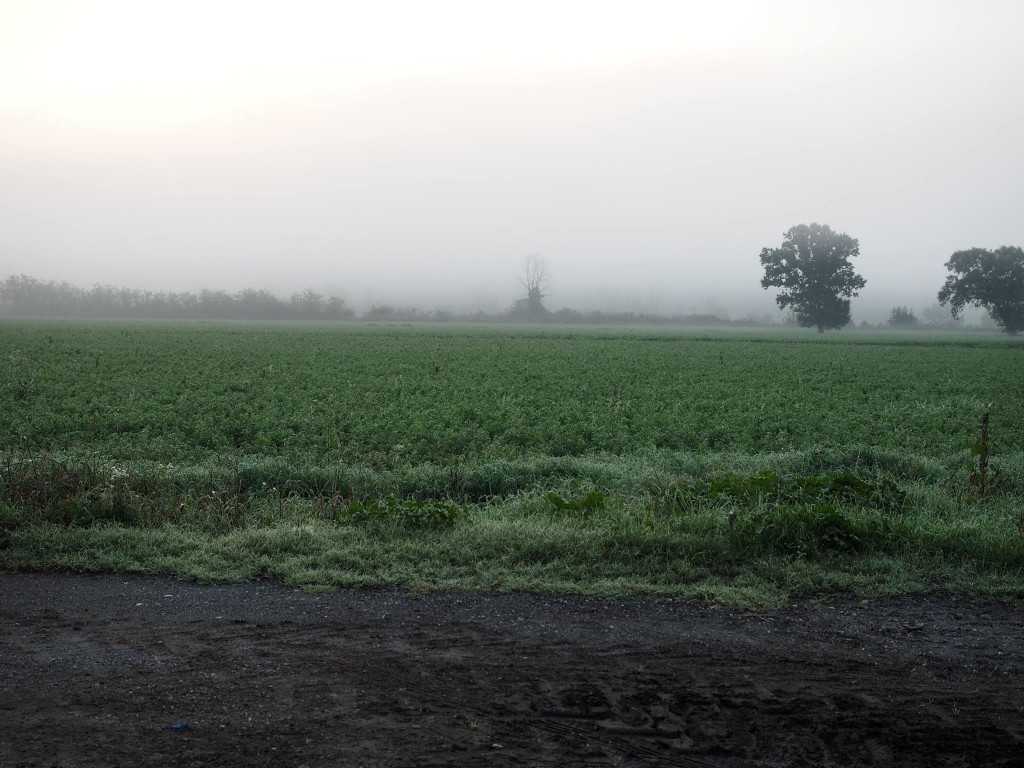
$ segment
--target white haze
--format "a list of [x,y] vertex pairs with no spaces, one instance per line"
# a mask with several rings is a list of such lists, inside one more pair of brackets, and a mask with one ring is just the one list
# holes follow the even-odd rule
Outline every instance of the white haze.
[[0,4],[0,277],[19,272],[86,285],[98,282],[168,290],[268,288],[281,295],[309,286],[343,296],[359,308],[374,303],[496,310],[518,297],[516,275],[525,256],[540,253],[554,274],[549,306],[666,312],[726,311],[732,316],[775,311],[771,293],[761,290],[758,252],[796,223],[822,222],[861,240],[857,268],[869,283],[854,304],[854,319],[881,319],[896,303],[921,308],[934,302],[949,254],[971,246],[1024,245],[1024,47],[1024,3],[1018,2],[482,2],[126,2],[30,0]]

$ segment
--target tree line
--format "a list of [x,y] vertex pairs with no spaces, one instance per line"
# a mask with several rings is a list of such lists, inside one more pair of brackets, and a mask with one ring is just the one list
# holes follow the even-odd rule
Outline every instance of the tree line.
[[66,282],[44,281],[25,275],[12,275],[0,284],[0,312],[12,316],[39,316],[195,319],[341,320],[353,318],[355,314],[340,297],[325,295],[311,289],[295,293],[286,301],[265,290],[248,288],[234,294],[221,290],[203,290],[197,293],[153,291],[98,284],[89,289],[83,289]]
[[[268,290],[248,288],[236,293],[219,290],[203,290],[196,293],[155,292],[110,285],[98,285],[86,290],[63,281],[46,281],[25,275],[12,275],[0,283],[0,315],[16,317],[89,317],[119,318],[205,319],[333,321],[349,320],[423,322],[522,322],[535,320],[540,297],[535,295],[535,304],[519,301],[506,311],[462,313],[376,303],[360,315],[347,306],[343,299],[307,289],[282,300]],[[564,308],[554,312],[543,311],[543,321],[561,323],[725,325],[730,322],[713,314],[701,313],[668,316],[631,312],[582,311]]]
[[[234,294],[221,290],[203,290],[198,293],[156,292],[99,284],[85,290],[65,282],[44,281],[24,275],[12,275],[0,284],[0,314],[12,316],[39,316],[210,319],[292,320],[352,320],[358,316],[341,298],[306,289],[284,300],[266,290],[248,288]],[[817,328],[818,333],[851,325],[850,299],[866,286],[866,280],[854,270],[851,260],[859,255],[859,241],[817,223],[789,228],[779,248],[763,248],[759,256],[764,272],[762,288],[780,288],[775,301],[798,326]],[[940,306],[949,305],[951,318],[955,321],[967,305],[985,309],[994,323],[1011,335],[1024,329],[1024,248],[1005,246],[994,251],[978,248],[955,252],[945,264],[950,273],[937,296]],[[708,314],[662,316],[640,313],[582,312],[567,308],[552,313],[542,303],[549,292],[551,275],[545,261],[534,254],[525,260],[520,283],[526,294],[504,312],[463,314],[374,304],[361,318],[368,320],[507,322],[511,321],[580,323],[730,325],[727,319]],[[894,306],[887,323],[892,327],[911,327],[919,323],[911,308]],[[766,324],[746,318],[739,324]]]

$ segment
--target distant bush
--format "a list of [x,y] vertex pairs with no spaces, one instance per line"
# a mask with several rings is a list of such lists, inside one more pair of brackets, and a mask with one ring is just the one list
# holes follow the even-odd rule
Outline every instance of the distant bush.
[[902,305],[902,307],[893,307],[889,314],[887,324],[891,327],[911,327],[919,325],[919,320],[915,315],[912,309]]

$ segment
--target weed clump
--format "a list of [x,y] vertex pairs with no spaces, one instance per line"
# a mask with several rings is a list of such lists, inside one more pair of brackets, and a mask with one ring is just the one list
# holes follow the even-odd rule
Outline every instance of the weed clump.
[[819,503],[774,509],[761,508],[740,516],[734,527],[735,543],[745,552],[758,555],[776,554],[790,556],[808,556],[832,552],[851,553],[861,550],[867,543],[867,536],[840,510],[829,504]]
[[583,496],[567,500],[552,491],[544,497],[559,511],[580,514],[586,514],[601,508],[606,503],[606,497],[598,491],[591,491]]
[[[117,467],[84,460],[65,463],[46,455],[21,458],[7,455],[0,470],[0,497],[10,510],[20,509],[31,513],[34,518],[60,523],[68,527],[85,526],[106,522],[134,525],[141,523],[147,503],[145,497],[127,481],[125,473]],[[5,517],[14,520],[13,512]]]
[[842,505],[859,506],[892,511],[902,509],[906,503],[906,494],[892,478],[865,480],[849,472],[831,475],[784,476],[771,471],[763,471],[748,477],[728,473],[710,478],[669,485],[664,494],[664,505],[672,511],[695,510],[706,506],[729,505],[751,506],[767,504],[812,507],[820,505]]

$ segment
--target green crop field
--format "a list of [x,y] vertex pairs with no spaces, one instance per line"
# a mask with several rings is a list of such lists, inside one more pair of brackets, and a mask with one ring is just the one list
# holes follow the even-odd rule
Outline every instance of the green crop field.
[[[669,593],[737,603],[772,603],[792,595],[851,590],[868,593],[953,589],[996,595],[1024,595],[1024,346],[995,335],[754,333],[624,329],[123,322],[7,321],[0,323],[0,566],[165,572],[208,579],[270,577],[309,587],[393,584],[425,589],[529,589],[602,593]],[[982,414],[990,413],[989,436],[980,439]]]

